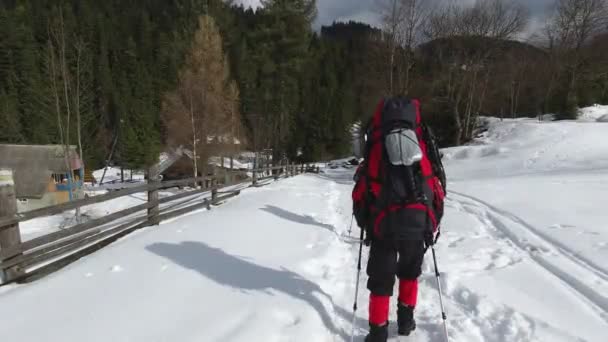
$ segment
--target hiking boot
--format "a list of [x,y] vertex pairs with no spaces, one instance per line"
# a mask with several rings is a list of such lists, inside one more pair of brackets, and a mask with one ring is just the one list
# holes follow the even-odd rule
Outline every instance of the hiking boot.
[[365,342],[386,342],[388,339],[388,322],[386,325],[380,326],[370,324],[370,331],[366,338],[365,337]]
[[399,303],[397,312],[398,320],[398,334],[402,336],[409,336],[416,328],[416,324],[414,318],[414,308],[403,304]]

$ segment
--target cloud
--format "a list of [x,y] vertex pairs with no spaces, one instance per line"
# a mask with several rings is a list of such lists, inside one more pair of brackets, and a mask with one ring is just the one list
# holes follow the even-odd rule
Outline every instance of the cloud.
[[256,8],[260,6],[261,6],[261,4],[260,0],[236,0],[235,3],[244,5],[244,7],[251,7]]
[[[318,28],[323,25],[330,25],[335,21],[347,21],[352,20],[364,22],[378,27],[380,22],[378,11],[378,2],[383,0],[317,0],[318,14],[314,26]],[[530,23],[528,31],[530,33],[539,28],[546,20],[550,13],[551,7],[555,0],[506,0],[509,1],[514,1],[524,6],[529,10],[530,16]],[[236,2],[249,6],[256,7],[260,6],[260,0],[237,0]],[[477,0],[433,0],[437,3],[451,1],[464,4],[472,4]]]

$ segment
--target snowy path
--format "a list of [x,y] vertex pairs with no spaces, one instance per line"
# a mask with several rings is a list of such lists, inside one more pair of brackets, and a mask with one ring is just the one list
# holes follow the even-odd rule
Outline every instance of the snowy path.
[[[160,341],[199,342],[340,342],[349,341],[359,232],[355,226],[350,237],[352,170],[335,170],[319,175],[303,175],[245,191],[241,195],[210,211],[202,210],[138,232],[34,284],[0,288],[0,342]],[[608,227],[605,200],[608,188],[608,143],[605,124],[586,122],[539,123],[533,120],[489,120],[489,130],[475,144],[445,150],[449,194],[441,238],[437,249],[452,342],[608,342]],[[416,316],[419,330],[401,342],[443,342],[439,301],[429,252],[424,265]],[[355,330],[357,342],[362,342],[367,329],[367,277],[363,272]],[[395,304],[393,300],[390,331],[395,334]],[[29,226],[33,235],[47,223]],[[92,212],[102,215],[109,208],[95,207]]]
[[[54,275],[33,284],[6,289],[0,291],[0,322],[10,322],[3,330],[3,341],[253,341],[348,341],[353,297],[355,290],[355,268],[358,249],[358,229],[354,227],[349,238],[351,171],[338,171],[322,176],[301,176],[256,189],[248,189],[239,197],[209,212],[203,210],[130,236]],[[608,331],[606,299],[606,271],[570,249],[540,234],[525,220],[469,195],[454,192],[448,201],[443,237],[437,249],[445,289],[452,341],[468,342],[483,341],[572,341],[603,342]],[[414,335],[400,341],[443,342],[438,299],[429,253],[421,281],[421,296],[417,316],[419,328]],[[366,331],[367,291],[363,272],[356,325],[356,341],[361,342]]]

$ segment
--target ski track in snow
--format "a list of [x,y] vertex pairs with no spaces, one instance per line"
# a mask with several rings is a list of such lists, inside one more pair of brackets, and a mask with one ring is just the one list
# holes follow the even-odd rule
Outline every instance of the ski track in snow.
[[[597,276],[602,278],[604,280],[608,281],[608,272],[604,271],[602,267],[590,260],[585,258],[577,253],[561,242],[544,233],[539,229],[535,227],[516,215],[491,205],[484,201],[469,195],[467,195],[453,191],[450,193],[465,198],[476,203],[482,208],[484,208],[493,219],[494,223],[504,221],[505,219],[519,225],[529,233],[539,239],[543,240],[545,244],[549,245],[552,247],[563,256],[567,258],[592,272]],[[561,225],[553,226],[553,228],[573,228],[573,226]],[[498,221],[501,217],[503,218],[503,221]],[[530,246],[526,246],[525,249],[530,248]],[[521,243],[526,241],[518,241]]]
[[[606,322],[608,303],[599,288],[608,277],[605,271],[579,256],[567,247],[546,237],[523,219],[468,195],[453,192],[446,204],[447,217],[459,212],[478,222],[478,227],[472,232],[449,227],[438,247],[441,268],[441,257],[449,258],[450,250],[478,240],[487,240],[491,243],[467,256],[467,262],[448,272],[442,272],[442,281],[449,319],[448,326],[452,341],[496,341],[500,342],[521,341],[545,341],[537,335],[537,329],[541,328],[567,341],[588,341],[519,313],[514,309],[477,294],[462,281],[489,272],[494,272],[514,266],[526,259],[531,259],[550,276],[556,278],[565,291],[570,291],[599,318]],[[353,227],[352,238],[345,238],[350,220],[349,199],[342,197],[342,207],[336,204],[340,195],[336,187],[348,185],[340,180],[334,182],[328,177],[323,177],[330,182],[326,195],[328,210],[323,222],[334,225],[336,235],[328,254],[320,258],[313,268],[325,263],[322,277],[326,281],[324,286],[343,308],[352,307],[352,297],[355,287],[349,288],[348,281],[354,282],[358,252],[358,227]],[[436,282],[432,267],[432,260],[428,252],[421,278],[419,307],[416,313],[419,329],[410,337],[393,337],[388,341],[414,341],[443,342]],[[355,341],[363,341],[367,328],[367,296],[365,267],[367,260],[368,249],[364,249],[355,334]],[[338,325],[350,335],[350,324],[343,314],[334,317]],[[393,296],[391,303],[391,334],[396,336],[396,327]],[[350,247],[349,258],[340,257],[338,252],[346,245]],[[341,266],[336,258],[343,261]]]
[[[442,273],[442,286],[447,289],[446,296],[450,318],[448,325],[454,341],[532,341],[532,322],[512,309],[487,303],[472,290],[459,283],[460,273],[467,277],[473,276],[477,272],[503,268],[519,261],[500,256],[503,248],[509,247],[504,243],[493,250],[489,249],[488,253],[481,253],[481,258],[473,263],[470,272]],[[359,229],[354,222],[351,237],[347,238],[350,219],[350,200],[347,196],[351,186],[341,181],[335,182],[327,177],[323,178],[329,180],[328,190],[323,197],[327,199],[327,211],[322,221],[333,226],[336,234],[327,249],[327,254],[310,263],[309,270],[316,270],[322,288],[332,295],[339,308],[352,308],[354,285],[356,277],[356,261],[358,257],[358,239]],[[429,253],[421,276],[420,303],[417,313],[418,330],[408,337],[396,337],[396,295],[392,298],[391,307],[390,341],[417,341],[444,342],[441,326],[440,309],[438,303],[437,288]],[[366,279],[365,266],[367,262],[368,249],[364,248],[363,255],[355,333],[355,341],[362,342],[367,331],[367,314],[368,292],[366,288]],[[334,314],[335,322],[350,336],[351,324],[348,318],[352,312],[345,311],[338,315]],[[459,234],[449,233],[446,238],[451,246],[456,246],[470,238]],[[488,238],[489,233],[482,230],[470,239]],[[338,191],[337,187],[342,187],[342,191]]]
[[521,218],[504,210],[495,207],[475,197],[452,191],[451,194],[461,198],[460,202],[468,213],[477,216],[489,226],[501,233],[516,246],[527,253],[538,265],[554,276],[566,286],[579,295],[602,319],[608,323],[608,298],[590,284],[602,284],[608,277],[605,272],[588,261],[578,256],[564,245],[545,235]]

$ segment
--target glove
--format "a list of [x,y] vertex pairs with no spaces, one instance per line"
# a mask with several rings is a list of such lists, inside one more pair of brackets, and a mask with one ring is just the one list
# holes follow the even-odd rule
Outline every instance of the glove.
[[437,234],[435,234],[431,231],[428,231],[425,235],[425,243],[427,247],[427,248],[435,245],[439,239],[439,238],[441,235],[441,231],[438,226],[437,230]]

